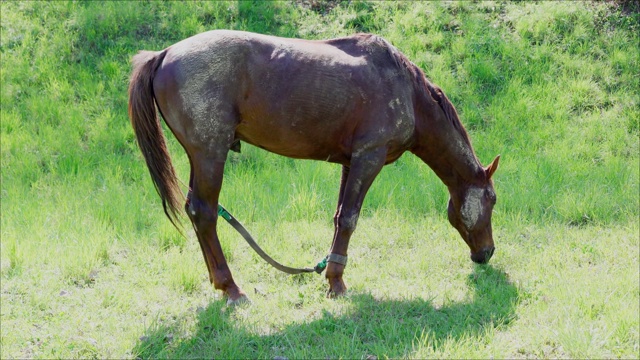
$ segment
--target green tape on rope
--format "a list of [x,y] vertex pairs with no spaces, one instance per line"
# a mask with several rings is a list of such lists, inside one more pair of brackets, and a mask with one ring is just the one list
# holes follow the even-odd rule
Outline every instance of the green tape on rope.
[[315,271],[319,274],[323,272],[327,265],[327,258],[329,257],[326,257],[318,263],[314,268]]
[[218,205],[218,215],[224,218],[226,221],[230,221],[232,217],[228,211],[223,207],[220,205]]

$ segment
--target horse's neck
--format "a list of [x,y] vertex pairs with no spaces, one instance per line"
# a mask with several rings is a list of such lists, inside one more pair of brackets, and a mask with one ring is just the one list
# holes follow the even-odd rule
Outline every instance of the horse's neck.
[[484,174],[484,170],[476,157],[470,144],[465,140],[464,136],[450,125],[450,129],[441,130],[433,133],[430,131],[425,134],[421,134],[418,146],[412,152],[423,160],[449,188],[456,188],[464,183],[468,184],[480,181]]
[[474,153],[465,130],[460,122],[454,107],[441,89],[427,81],[420,69],[416,67],[414,75],[419,80],[414,83],[417,96],[416,111],[418,115],[416,119],[416,143],[411,151],[429,165],[439,177],[450,189],[455,189],[464,184],[469,184],[484,180],[485,172]]

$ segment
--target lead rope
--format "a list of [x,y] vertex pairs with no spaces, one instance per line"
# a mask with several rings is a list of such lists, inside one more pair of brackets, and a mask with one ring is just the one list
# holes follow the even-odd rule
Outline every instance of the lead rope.
[[294,268],[283,265],[276,261],[264,252],[255,241],[243,225],[234,217],[220,204],[218,206],[218,215],[225,219],[236,231],[238,231],[247,242],[258,254],[261,257],[268,263],[277,269],[286,273],[291,274],[309,273],[314,272],[320,274],[325,270],[328,261],[336,262],[346,266],[346,261],[347,257],[335,254],[326,255],[326,257],[316,264],[315,268]]

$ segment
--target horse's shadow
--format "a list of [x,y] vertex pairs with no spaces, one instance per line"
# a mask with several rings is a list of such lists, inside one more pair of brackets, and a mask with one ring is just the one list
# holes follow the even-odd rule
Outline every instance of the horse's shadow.
[[268,358],[282,357],[289,358],[363,358],[371,355],[394,358],[411,356],[415,350],[426,347],[435,352],[447,342],[467,341],[469,337],[482,337],[489,328],[508,326],[515,318],[515,307],[519,297],[518,291],[503,271],[487,266],[476,266],[466,281],[473,290],[472,298],[465,301],[434,307],[431,301],[422,299],[400,300],[379,300],[368,294],[353,294],[346,300],[352,304],[343,314],[332,314],[326,311],[319,318],[273,329],[249,329],[233,318],[233,311],[226,309],[223,300],[213,302],[198,315],[198,320],[192,335],[176,340],[173,335],[177,329],[170,327],[154,326],[133,348],[132,353],[140,358],[191,358],[195,357]]

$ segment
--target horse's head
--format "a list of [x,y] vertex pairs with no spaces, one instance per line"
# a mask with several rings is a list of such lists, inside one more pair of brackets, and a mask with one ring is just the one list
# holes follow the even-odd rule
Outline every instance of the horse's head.
[[493,208],[496,202],[496,196],[491,179],[491,177],[497,168],[499,160],[499,155],[491,164],[484,169],[484,180],[476,184],[467,184],[456,189],[450,189],[451,197],[448,204],[448,218],[450,222],[458,231],[471,250],[471,259],[477,263],[484,263],[488,262],[494,252],[495,248],[492,235],[491,218]]

